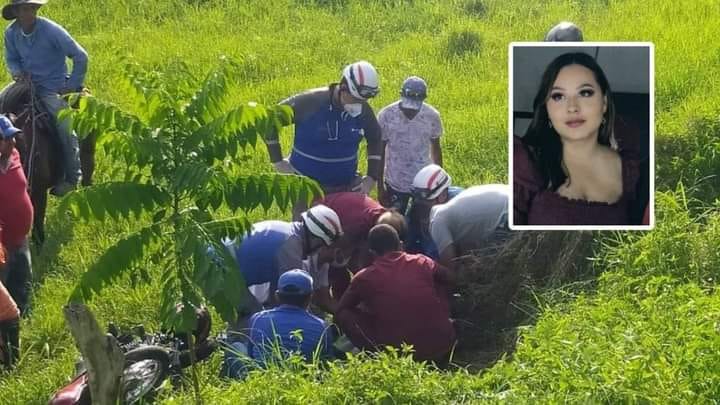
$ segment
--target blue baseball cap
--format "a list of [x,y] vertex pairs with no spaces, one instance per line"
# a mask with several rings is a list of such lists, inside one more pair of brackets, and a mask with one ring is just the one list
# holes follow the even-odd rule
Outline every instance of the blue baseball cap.
[[284,273],[279,277],[277,290],[279,294],[307,295],[313,292],[313,280],[309,273],[303,270],[295,269]]
[[3,115],[0,115],[0,136],[4,139],[9,139],[14,137],[17,133],[22,131],[20,129],[16,128],[10,120],[10,119]]
[[404,80],[400,93],[401,97],[400,106],[407,109],[420,110],[424,100],[427,96],[427,86],[425,81],[421,78],[417,76],[411,76]]

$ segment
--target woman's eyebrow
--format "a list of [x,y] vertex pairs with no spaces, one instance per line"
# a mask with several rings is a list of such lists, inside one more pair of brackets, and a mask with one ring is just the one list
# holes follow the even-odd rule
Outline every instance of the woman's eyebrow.
[[[588,87],[595,88],[595,84],[594,86],[592,83],[586,82],[588,83],[583,83],[578,86],[577,85],[577,89],[583,88],[584,87]],[[559,90],[563,91],[566,89],[560,86],[554,86],[551,88],[551,92],[553,90]]]

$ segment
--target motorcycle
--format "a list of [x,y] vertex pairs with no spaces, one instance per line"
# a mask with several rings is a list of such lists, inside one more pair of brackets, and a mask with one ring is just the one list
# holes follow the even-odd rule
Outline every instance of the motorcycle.
[[[110,324],[107,331],[116,338],[125,356],[125,363],[120,394],[122,402],[129,405],[137,403],[141,400],[150,401],[164,381],[170,378],[174,387],[181,381],[182,370],[192,364],[187,334],[162,333],[146,334],[143,326],[137,326],[130,334],[120,334],[115,324]],[[92,403],[87,371],[81,361],[76,377],[69,383],[55,392],[48,405],[88,405]],[[194,353],[196,362],[206,360],[218,347],[217,340],[209,337],[212,322],[206,308],[197,310],[198,326],[193,332],[196,343]]]

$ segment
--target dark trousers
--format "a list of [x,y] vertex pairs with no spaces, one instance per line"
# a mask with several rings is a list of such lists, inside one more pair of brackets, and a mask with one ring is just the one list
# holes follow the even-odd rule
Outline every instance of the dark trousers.
[[334,321],[341,331],[345,333],[354,346],[362,350],[367,350],[371,351],[375,349],[375,345],[371,328],[372,322],[371,315],[356,307],[354,308],[347,308],[340,311],[335,314]]
[[328,277],[332,295],[334,299],[339,300],[350,285],[352,274],[347,268],[337,268],[331,267],[328,273]]
[[19,349],[19,319],[0,322],[0,361],[6,368],[10,368],[15,362],[18,357]]
[[25,243],[19,248],[12,251],[8,252],[8,259],[5,270],[0,273],[0,281],[4,284],[6,288],[18,307],[23,316],[29,310],[32,287],[32,274],[30,253],[26,239]]
[[401,214],[405,215],[407,210],[409,201],[412,196],[410,193],[406,193],[398,191],[394,189],[386,182],[385,185],[385,191],[389,201],[390,206],[387,208],[394,208],[398,210]]

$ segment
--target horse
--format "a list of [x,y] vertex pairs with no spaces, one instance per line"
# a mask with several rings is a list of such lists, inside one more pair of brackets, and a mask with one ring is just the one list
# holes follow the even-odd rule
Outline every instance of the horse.
[[[20,154],[22,163],[28,182],[28,189],[34,210],[32,234],[32,241],[36,246],[41,247],[45,240],[45,218],[47,203],[47,194],[49,189],[60,181],[64,173],[62,157],[55,127],[49,114],[43,111],[38,101],[34,100],[28,87],[27,91],[20,92],[0,103],[0,112],[7,115],[14,120],[15,126],[23,131],[16,138],[16,148]],[[91,185],[95,166],[94,156],[95,152],[96,134],[92,131],[80,141],[80,149],[81,169],[83,174],[82,185],[87,186]]]

